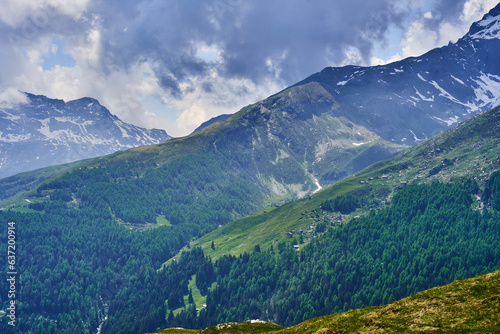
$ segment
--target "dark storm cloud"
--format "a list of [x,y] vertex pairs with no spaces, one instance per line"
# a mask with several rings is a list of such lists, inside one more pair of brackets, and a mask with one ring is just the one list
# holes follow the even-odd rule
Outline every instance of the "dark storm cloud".
[[287,51],[282,66],[281,78],[289,83],[320,70],[331,62],[341,62],[344,56],[343,48],[349,44],[358,48],[368,61],[373,41],[381,39],[389,24],[400,19],[400,15],[388,5],[386,1],[309,1],[297,0],[286,2],[260,1],[252,2],[253,6],[242,21],[242,28],[237,31],[230,31],[225,41],[225,50],[228,61],[226,70],[229,75],[257,76],[266,75],[267,69],[264,65],[267,57],[279,59],[280,53]]
[[439,26],[444,22],[442,21],[454,22],[461,16],[466,0],[441,0],[433,3],[431,10],[433,16],[432,19],[429,19],[424,22],[427,28],[433,30],[437,30]]
[[192,76],[205,73],[208,67],[207,63],[196,56],[196,41],[210,41],[213,34],[213,28],[208,20],[204,1],[126,1],[108,1],[100,2],[91,9],[101,16],[101,28],[104,45],[103,55],[107,60],[107,62],[124,68],[137,61],[151,61],[162,84],[175,96],[179,93],[178,83]]
[[[119,1],[94,2],[90,10],[99,14],[105,47],[102,51],[107,63],[125,67],[137,61],[146,60],[157,63],[155,68],[163,86],[176,95],[180,94],[178,84],[198,75],[205,75],[209,69],[216,68],[219,74],[227,77],[246,78],[256,82],[270,76],[287,84],[291,84],[325,67],[343,61],[344,48],[349,45],[357,47],[366,61],[369,57],[373,42],[381,39],[390,24],[397,24],[404,16],[404,12],[395,10],[389,0],[355,0],[347,1],[313,0],[269,1],[217,0],[208,2],[200,0],[168,1]],[[222,52],[223,63],[213,63],[198,57],[197,48],[201,43],[208,46],[217,46]]]

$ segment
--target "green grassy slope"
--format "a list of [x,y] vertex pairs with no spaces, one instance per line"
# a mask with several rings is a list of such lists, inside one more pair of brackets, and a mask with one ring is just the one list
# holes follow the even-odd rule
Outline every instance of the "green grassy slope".
[[[188,284],[188,288],[192,295],[194,304],[196,308],[198,314],[205,304],[206,307],[207,297],[207,293],[203,294],[199,289],[196,284],[196,275],[192,275],[191,279],[190,279]],[[178,315],[182,310],[186,311],[188,307],[181,307],[172,311],[174,315]],[[185,305],[190,306],[189,295],[183,296]],[[215,281],[210,288],[212,290],[217,286]]]
[[396,302],[383,306],[366,308],[317,318],[306,321],[296,326],[284,328],[268,323],[247,323],[219,325],[201,331],[197,330],[170,329],[157,332],[162,334],[203,333],[421,333],[425,332],[448,333],[498,333],[500,329],[500,270],[489,274],[469,279],[456,281],[448,285],[427,290]]
[[493,171],[500,168],[500,106],[489,111],[481,113],[451,129],[435,136],[421,144],[406,150],[396,157],[385,162],[377,163],[367,168],[364,172],[383,167],[388,167],[392,164],[406,163],[408,167],[400,170],[398,176],[408,181],[424,180],[429,181],[435,180],[450,181],[463,177],[470,177],[482,182]]
[[[364,193],[369,191],[367,186],[359,184],[360,177],[350,177],[337,183],[333,186],[312,196],[285,204],[281,206],[262,210],[254,214],[226,225],[208,234],[193,242],[191,246],[200,246],[210,256],[215,259],[225,254],[236,255],[252,251],[255,245],[259,245],[263,251],[275,244],[284,241],[291,242],[295,240],[286,237],[286,232],[300,230],[307,231],[313,226],[330,218],[334,223],[354,218],[357,212],[347,216],[333,215],[319,209],[323,201],[348,192],[358,191]],[[379,182],[381,189],[385,189],[386,182]],[[211,248],[211,241],[214,241],[215,249]],[[316,234],[312,233],[312,238]]]

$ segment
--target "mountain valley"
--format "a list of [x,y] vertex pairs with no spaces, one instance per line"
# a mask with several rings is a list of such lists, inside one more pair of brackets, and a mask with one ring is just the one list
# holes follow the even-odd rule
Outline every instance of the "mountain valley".
[[[307,198],[263,211],[239,221],[232,222],[192,243],[190,247],[200,247],[215,263],[216,281],[215,288],[206,297],[206,313],[199,313],[200,320],[207,314],[218,314],[246,305],[254,305],[252,319],[262,319],[288,325],[299,322],[299,319],[280,319],[278,314],[294,314],[278,310],[293,308],[295,312],[306,310],[308,301],[320,300],[326,304],[325,296],[342,295],[340,288],[325,292],[338,284],[350,286],[362,281],[369,285],[377,282],[368,283],[372,268],[380,265],[387,269],[377,270],[375,275],[396,275],[389,280],[398,285],[385,290],[395,294],[401,289],[406,291],[402,295],[381,297],[379,302],[372,300],[368,304],[379,305],[420,291],[425,285],[412,291],[406,290],[430,269],[431,275],[421,281],[443,279],[440,283],[431,283],[430,287],[475,275],[462,273],[455,275],[465,269],[464,265],[473,266],[476,260],[465,260],[469,247],[480,247],[485,267],[476,274],[486,273],[496,268],[495,260],[497,252],[495,243],[498,226],[493,199],[498,197],[490,192],[495,186],[500,160],[498,128],[500,119],[500,107],[477,116],[450,130],[405,151],[393,158],[376,164],[359,173]],[[472,235],[480,231],[468,224],[479,224],[490,232],[477,244]],[[349,305],[325,313],[340,312],[359,307],[352,298]],[[234,296],[237,281],[247,293],[240,297]],[[321,276],[312,277],[323,265],[332,268]],[[222,272],[226,261],[234,261],[229,273]],[[361,298],[369,298],[369,288],[357,296]],[[406,269],[414,272],[405,279],[405,261],[409,261]],[[270,284],[270,295],[258,284]],[[334,285],[332,274],[343,272]],[[307,288],[297,288],[310,284],[310,280],[321,282]],[[342,267],[351,261],[354,268],[346,269]],[[374,291],[380,292],[387,289],[379,285]],[[229,318],[219,318],[217,323],[225,323]],[[266,318],[265,314],[274,314],[279,318]],[[349,208],[337,199],[352,203]],[[357,273],[345,281],[347,273]],[[318,288],[317,294],[304,293]],[[395,257],[391,263],[389,249]],[[369,267],[362,270],[364,261]],[[477,168],[477,161],[481,161],[481,168]],[[455,246],[447,243],[455,239]],[[422,255],[425,259],[425,265],[420,261]],[[483,225],[476,219],[485,219]],[[381,247],[378,254],[373,248]],[[299,246],[300,254],[293,250]],[[256,265],[261,269],[251,271]],[[384,231],[391,231],[385,238]],[[182,256],[175,261],[184,261]]]
[[[230,322],[254,332],[331,332],[371,330],[427,330],[442,327],[452,332],[475,330],[476,319],[486,332],[498,328],[498,322],[489,319],[496,310],[498,271],[500,264],[500,73],[497,54],[500,48],[500,4],[472,26],[468,34],[456,42],[422,55],[383,66],[327,68],[296,84],[236,112],[205,123],[189,136],[173,139],[160,130],[145,130],[124,124],[92,98],[66,102],[28,94],[31,104],[23,106],[27,119],[2,109],[4,120],[14,122],[1,132],[4,141],[45,135],[44,144],[29,146],[38,151],[61,149],[68,162],[77,156],[71,145],[108,150],[98,157],[26,172],[0,180],[1,202],[0,220],[15,225],[20,293],[18,332],[49,333],[123,333],[147,333],[175,326],[194,329],[209,328],[203,332],[231,332]],[[484,304],[488,309],[468,319],[467,312]],[[452,315],[447,320],[436,315],[435,308]],[[94,128],[110,134],[110,138],[91,134]],[[7,280],[0,280],[0,291],[10,291]],[[8,229],[2,229],[0,239],[6,247]],[[493,274],[463,282],[449,283],[488,273]],[[2,321],[0,332],[15,332]],[[0,295],[3,311],[10,301]],[[25,119],[32,131],[20,129]],[[48,120],[48,111],[62,114]],[[427,314],[415,311],[424,304]],[[269,323],[247,323],[258,318]],[[455,311],[450,303],[462,302]],[[174,329],[161,332],[185,333]]]

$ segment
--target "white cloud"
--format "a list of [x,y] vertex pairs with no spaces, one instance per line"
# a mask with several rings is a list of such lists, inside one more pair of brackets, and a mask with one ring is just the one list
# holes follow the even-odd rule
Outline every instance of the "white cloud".
[[185,131],[189,131],[189,129],[195,128],[202,123],[208,119],[207,114],[205,110],[201,106],[197,105],[193,105],[188,109],[184,110],[177,119],[177,123],[180,129]]
[[[437,29],[434,27],[430,28],[423,19],[418,19],[411,22],[408,29],[404,34],[402,41],[403,56],[406,57],[420,55],[431,49],[445,45],[449,42],[455,42],[467,32],[473,22],[480,20],[485,13],[498,4],[497,0],[470,0],[465,2],[460,17],[452,21],[446,20],[440,22]],[[426,12],[423,18],[430,19],[433,17],[431,12]]]
[[0,21],[13,28],[25,25],[26,28],[31,25],[30,29],[39,29],[48,25],[51,18],[58,13],[69,16],[75,19],[80,19],[90,0],[74,0],[70,1],[60,0],[40,0],[36,1],[30,0],[2,0],[2,9],[0,12]]
[[454,24],[449,22],[445,22],[440,25],[439,30],[439,37],[438,46],[444,45],[450,42],[456,42],[459,38],[463,37],[466,32],[470,26],[470,24],[464,25],[463,24],[459,25]]
[[494,7],[498,4],[498,0],[468,0],[464,5],[463,11],[462,15],[460,19],[465,23],[470,25],[473,22],[481,18],[485,12]]
[[17,89],[13,87],[9,87],[0,93],[0,108],[13,108],[19,106],[19,105],[28,103],[29,101],[26,95]]
[[371,57],[370,63],[370,67],[371,66],[383,65],[395,62],[403,59],[403,57],[398,53],[397,53],[387,60],[384,60],[380,58],[375,57]]
[[69,52],[78,63],[83,64],[87,66],[97,68],[99,65],[101,49],[101,34],[99,30],[95,27],[87,31],[85,40],[82,42],[77,42],[78,44],[68,50]]
[[350,45],[345,45],[342,49],[344,55],[343,60],[340,64],[340,66],[353,65],[362,65],[364,62],[363,56],[361,52],[357,47]]
[[57,53],[58,49],[58,48],[57,44],[54,43],[50,45],[50,53],[55,54]]
[[414,21],[410,26],[408,30],[404,36],[402,41],[403,49],[403,55],[406,59],[406,57],[414,56],[418,56],[426,52],[435,47],[436,47],[438,39],[438,33],[427,28],[425,26],[422,21]]

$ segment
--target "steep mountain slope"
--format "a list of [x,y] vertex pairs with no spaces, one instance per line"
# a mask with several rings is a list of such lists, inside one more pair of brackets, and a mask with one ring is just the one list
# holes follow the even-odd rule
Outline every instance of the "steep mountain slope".
[[40,95],[26,94],[29,102],[18,107],[0,109],[0,178],[26,171],[40,168],[104,155],[139,146],[161,143],[171,138],[164,130],[149,130],[125,123],[112,114],[95,99],[85,98],[67,102],[48,98]]
[[[93,198],[89,194],[100,194],[116,216],[126,222],[137,223],[155,223],[157,215],[163,215],[171,222],[176,224],[192,221],[200,222],[201,229],[225,223],[248,214],[270,203],[304,196],[321,188],[316,176],[327,179],[338,179],[356,171],[380,159],[393,156],[401,147],[388,142],[364,128],[326,113],[323,109],[334,102],[326,92],[315,84],[309,84],[282,93],[251,106],[220,122],[215,123],[188,137],[169,140],[164,144],[146,146],[89,161],[56,180],[41,187],[37,193],[37,197],[68,187],[82,205]],[[322,139],[338,145],[337,149],[321,151],[312,150]],[[320,161],[315,172],[311,167],[315,160]],[[141,200],[133,201],[120,198],[128,196]]]
[[225,119],[232,115],[230,114],[223,114],[212,118],[205,122],[204,122],[191,133],[193,133],[197,132],[205,128],[214,123]]
[[[278,208],[266,209],[240,220],[232,222],[206,235],[192,243],[192,246],[201,246],[213,259],[225,254],[237,255],[251,251],[258,243],[262,249],[267,249],[274,243],[286,240],[286,232],[300,230],[307,231],[311,227],[326,220],[330,223],[348,220],[367,212],[366,203],[370,202],[370,209],[380,207],[389,202],[395,191],[412,183],[429,183],[433,181],[442,181],[446,182],[459,180],[465,177],[473,179],[482,185],[494,171],[500,169],[500,107],[479,114],[447,131],[405,150],[393,158],[373,164],[354,176],[345,179],[318,193],[301,200],[288,203]],[[351,194],[364,197],[357,205],[361,209],[348,215],[338,212],[334,214],[322,209],[322,204],[345,194]],[[214,249],[210,246],[213,241],[218,246]]]
[[454,282],[448,285],[431,289],[383,306],[366,308],[309,320],[291,328],[280,328],[275,324],[256,321],[251,322],[222,324],[202,330],[169,329],[155,332],[159,334],[210,333],[365,333],[378,332],[391,333],[426,332],[437,331],[441,333],[462,333],[466,332],[485,333],[494,333],[500,331],[500,304],[498,300],[500,296],[500,272],[496,271],[482,276]]

